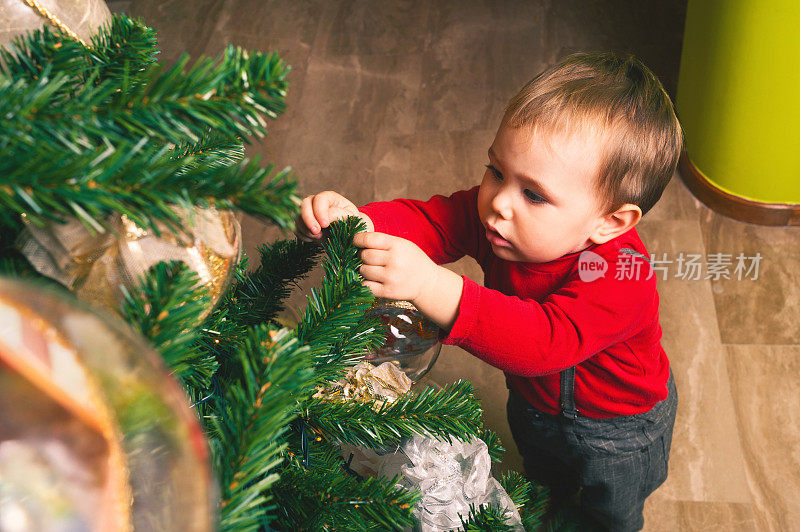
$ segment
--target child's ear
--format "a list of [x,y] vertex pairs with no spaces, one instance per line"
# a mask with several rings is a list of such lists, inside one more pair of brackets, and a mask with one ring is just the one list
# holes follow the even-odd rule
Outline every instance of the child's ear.
[[597,244],[605,243],[626,232],[636,225],[642,217],[641,209],[637,206],[632,204],[624,204],[614,212],[604,215],[600,220],[599,224],[590,238],[591,241]]

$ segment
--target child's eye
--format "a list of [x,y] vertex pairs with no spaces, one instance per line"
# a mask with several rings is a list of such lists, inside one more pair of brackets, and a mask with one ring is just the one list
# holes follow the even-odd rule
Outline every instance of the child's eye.
[[524,194],[528,200],[534,203],[545,203],[546,199],[532,191],[528,189],[524,189]]
[[489,164],[490,165],[485,165],[487,169],[489,169],[497,180],[502,180],[503,176],[493,165]]

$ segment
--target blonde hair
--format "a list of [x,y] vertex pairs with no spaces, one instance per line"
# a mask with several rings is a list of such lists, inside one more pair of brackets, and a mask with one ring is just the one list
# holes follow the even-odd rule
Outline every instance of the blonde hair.
[[502,123],[515,128],[528,127],[532,130],[571,135],[579,131],[590,131],[600,135],[604,146],[596,182],[601,204],[607,213],[614,212],[627,202],[639,206],[643,214],[650,210],[661,196],[675,170],[683,145],[683,133],[669,97],[656,76],[639,60],[629,54],[620,56],[610,52],[597,53],[576,53],[547,69],[525,85],[509,102]]

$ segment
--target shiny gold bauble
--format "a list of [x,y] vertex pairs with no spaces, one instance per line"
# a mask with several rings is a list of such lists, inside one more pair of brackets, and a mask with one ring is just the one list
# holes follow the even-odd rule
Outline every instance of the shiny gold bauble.
[[159,355],[119,320],[97,314],[69,295],[28,282],[0,277],[0,485],[0,530],[134,530],[205,531],[214,529],[217,490],[212,478],[207,445],[201,427],[181,387],[168,373]]
[[72,219],[63,224],[52,222],[41,228],[29,223],[19,238],[18,247],[38,272],[56,280],[75,292],[80,299],[117,310],[123,299],[124,290],[133,290],[138,286],[143,275],[159,261],[182,261],[197,274],[200,283],[208,288],[212,303],[205,313],[210,311],[232,281],[241,253],[241,229],[234,212],[209,208],[188,211],[175,208],[181,219],[181,229],[178,234],[163,226],[158,236],[154,231],[141,229],[124,215],[112,215],[107,224],[112,228],[102,233],[93,233],[77,219]]

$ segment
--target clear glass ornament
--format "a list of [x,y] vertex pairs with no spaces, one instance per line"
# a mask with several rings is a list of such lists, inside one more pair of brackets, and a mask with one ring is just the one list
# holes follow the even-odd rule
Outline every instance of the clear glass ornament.
[[442,345],[439,339],[440,330],[437,325],[428,319],[410,301],[399,301],[382,298],[377,298],[366,314],[379,320],[385,326],[386,340],[383,346],[369,353],[365,360],[375,365],[390,361],[399,365],[412,381],[417,382],[429,372],[438,358]]
[[0,408],[3,412],[0,427],[0,530],[175,530],[213,530],[218,491],[212,477],[205,436],[183,390],[164,367],[161,357],[119,320],[94,313],[72,297],[29,282],[0,278]]

